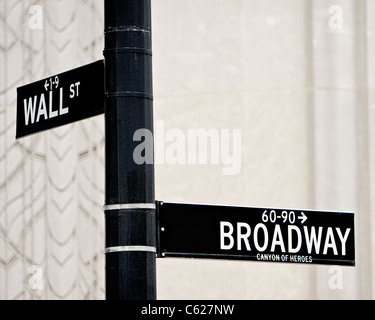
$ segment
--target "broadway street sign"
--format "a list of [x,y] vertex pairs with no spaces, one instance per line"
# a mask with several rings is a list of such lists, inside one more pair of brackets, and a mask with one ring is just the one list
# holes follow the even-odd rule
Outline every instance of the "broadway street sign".
[[239,207],[177,204],[158,202],[157,206],[159,238],[158,257],[175,257],[242,260],[295,263],[342,265],[355,266],[354,221],[354,214],[346,212],[327,212],[303,210]]
[[17,124],[16,137],[17,139],[28,135],[74,122],[104,113],[104,62],[101,60],[85,66],[41,80],[23,87],[17,88]]

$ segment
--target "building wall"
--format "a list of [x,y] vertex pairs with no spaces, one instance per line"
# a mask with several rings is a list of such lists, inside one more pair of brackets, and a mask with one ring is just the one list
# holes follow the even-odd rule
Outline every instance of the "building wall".
[[0,299],[99,299],[104,297],[103,220],[103,186],[104,126],[102,118],[91,119],[15,141],[16,87],[86,64],[101,58],[103,47],[103,14],[102,1],[23,1],[5,1],[0,2],[0,67],[0,121],[1,125],[0,144]]
[[[168,259],[157,261],[158,298],[165,299],[370,299],[374,297],[374,217],[373,166],[375,154],[373,146],[374,96],[375,26],[372,20],[375,3],[364,0],[262,0],[152,0],[156,158],[156,196],[158,200],[173,202],[351,211],[356,212],[356,268],[249,262]],[[0,1],[0,299],[104,299],[104,293],[104,148],[104,122],[101,116],[15,141],[15,114],[16,88],[21,85],[101,59],[103,47],[103,1],[98,0]],[[205,164],[189,164],[188,134],[193,128],[219,133],[225,130],[241,133],[240,162],[221,155],[217,162],[208,157]],[[186,140],[185,154],[180,154],[174,148],[177,134]],[[39,8],[42,13],[42,27],[38,18]]]

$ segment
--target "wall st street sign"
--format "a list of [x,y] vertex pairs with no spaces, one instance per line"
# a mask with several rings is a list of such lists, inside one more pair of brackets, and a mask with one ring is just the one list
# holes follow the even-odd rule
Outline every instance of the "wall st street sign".
[[17,88],[17,118],[16,139],[32,134],[81,120],[104,113],[104,61],[102,60],[90,64]]
[[179,204],[159,202],[157,206],[159,229],[159,244],[158,253],[160,257],[176,257],[218,259],[243,260],[293,263],[343,265],[355,266],[354,223],[354,213],[338,212],[280,209]]

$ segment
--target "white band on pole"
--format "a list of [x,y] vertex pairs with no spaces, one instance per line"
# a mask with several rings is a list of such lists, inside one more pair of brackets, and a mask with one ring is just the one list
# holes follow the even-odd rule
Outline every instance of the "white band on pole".
[[156,253],[157,251],[158,250],[154,247],[148,246],[119,246],[117,247],[110,247],[105,249],[105,253],[107,254],[109,253],[128,252],[149,252]]
[[156,205],[155,204],[139,203],[137,204],[124,204],[106,205],[104,207],[104,211],[121,210],[142,209],[151,209],[155,210],[156,209]]

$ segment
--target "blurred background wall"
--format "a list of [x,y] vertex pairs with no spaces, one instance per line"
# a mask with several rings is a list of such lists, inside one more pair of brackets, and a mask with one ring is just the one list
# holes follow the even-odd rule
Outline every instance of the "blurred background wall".
[[[158,200],[175,202],[346,211],[356,212],[356,268],[246,262],[167,259],[157,261],[158,299],[373,299],[375,286],[374,272],[375,262],[374,216],[375,150],[374,132],[375,116],[375,1],[366,0],[152,0],[155,122],[159,128],[155,138],[163,140],[168,130],[177,129],[187,134],[190,129],[241,129],[241,170],[231,175],[223,175],[224,163],[195,165],[160,162],[156,164],[156,196]],[[100,116],[28,137],[15,141],[16,88],[20,86],[103,58],[103,0],[0,0],[0,299],[104,299],[104,119]],[[155,149],[157,159],[163,159],[165,148]]]

